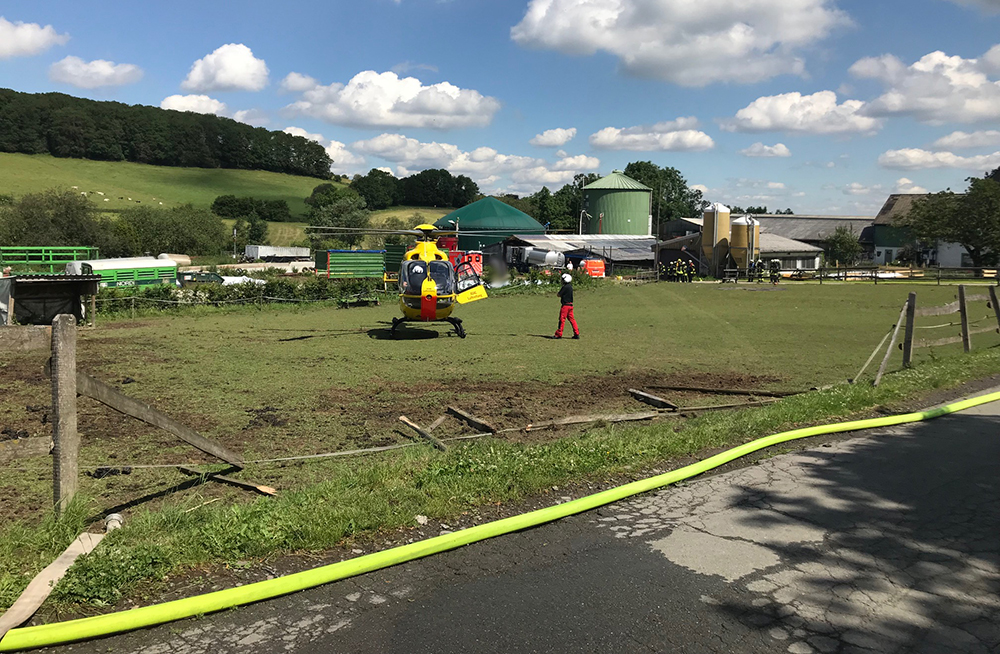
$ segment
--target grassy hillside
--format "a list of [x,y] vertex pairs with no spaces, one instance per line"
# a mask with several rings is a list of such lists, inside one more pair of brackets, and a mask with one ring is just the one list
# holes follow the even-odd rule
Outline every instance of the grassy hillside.
[[[421,222],[427,222],[432,223],[451,211],[450,209],[411,207],[394,207],[394,208],[373,212],[371,223],[373,228],[381,228],[389,217],[397,217],[404,221],[407,227],[412,227]],[[296,222],[284,223],[270,222],[268,230],[268,239],[271,245],[278,246],[290,246],[294,243],[302,241],[305,237],[305,228],[308,222]],[[413,220],[409,219],[415,212],[421,215],[421,220]],[[233,220],[223,220],[227,227],[231,228],[234,222]]]
[[303,201],[322,180],[314,178],[259,171],[166,167],[129,163],[56,158],[48,155],[31,155],[0,153],[0,194],[12,194],[16,197],[56,187],[68,188],[77,187],[80,192],[85,192],[103,209],[118,210],[141,203],[169,207],[188,203],[207,208],[217,196],[226,194],[287,201],[293,216],[304,216],[307,207]]
[[409,220],[414,213],[419,213],[422,217],[423,222],[433,223],[454,210],[451,208],[438,208],[398,206],[374,212],[372,213],[372,227],[379,227],[383,225],[386,220],[392,217],[401,219],[406,225],[406,227],[412,227],[420,223]]

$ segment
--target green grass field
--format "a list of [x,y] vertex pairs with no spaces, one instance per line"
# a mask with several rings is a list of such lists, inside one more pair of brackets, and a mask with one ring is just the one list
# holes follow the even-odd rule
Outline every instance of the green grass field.
[[121,162],[103,162],[80,159],[58,158],[47,155],[31,155],[0,153],[0,193],[12,194],[16,197],[53,188],[77,188],[81,193],[85,191],[99,209],[120,210],[137,204],[170,207],[189,203],[207,209],[218,195],[252,196],[261,199],[287,201],[293,216],[303,216],[307,208],[303,201],[322,180],[312,178],[260,171],[167,167]]
[[[502,295],[459,309],[470,335],[462,341],[439,327],[413,328],[399,341],[385,338],[394,305],[338,310],[325,306],[187,310],[179,314],[105,323],[79,334],[79,367],[257,460],[410,442],[396,419],[402,414],[426,426],[453,404],[506,429],[573,414],[641,409],[627,391],[663,383],[797,390],[843,381],[854,374],[897,317],[908,292],[917,287],[919,307],[952,301],[954,287],[854,284],[755,286],[664,284],[637,286],[609,284],[577,291],[576,309],[582,340],[550,340],[559,303],[553,294]],[[974,335],[975,353],[963,356],[960,345],[918,350],[915,369],[890,375],[878,390],[865,383],[790,398],[768,407],[649,424],[509,434],[456,446],[440,455],[424,446],[362,458],[250,465],[239,475],[280,489],[279,499],[263,499],[220,485],[176,488],[185,479],[171,468],[135,469],[131,474],[104,478],[81,477],[81,500],[63,526],[43,520],[51,495],[49,459],[26,459],[0,480],[5,526],[0,527],[0,607],[8,604],[36,570],[82,527],[121,504],[145,498],[126,512],[128,526],[61,584],[57,599],[115,604],[125,593],[180,566],[261,557],[277,551],[321,550],[353,537],[409,524],[417,513],[444,518],[490,503],[513,501],[574,479],[598,479],[757,437],[792,425],[843,417],[998,370],[1000,335]],[[200,453],[162,433],[81,398],[82,467],[211,462]],[[6,355],[0,366],[8,387],[0,401],[0,425],[41,437],[51,432],[46,417],[51,392],[42,371],[46,353]],[[719,402],[718,398],[662,391],[681,406]],[[977,302],[970,317],[981,327],[996,318]],[[445,437],[466,433],[456,422],[446,422],[436,434]],[[183,511],[214,497],[222,500],[189,514]],[[932,329],[920,337],[950,336],[954,329]],[[919,327],[948,322],[941,318],[922,318]],[[894,352],[889,371],[900,370],[899,351]]]

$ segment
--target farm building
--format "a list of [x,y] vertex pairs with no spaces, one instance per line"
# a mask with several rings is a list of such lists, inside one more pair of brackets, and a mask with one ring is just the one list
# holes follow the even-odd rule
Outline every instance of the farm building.
[[[772,259],[779,259],[783,270],[813,270],[819,268],[821,261],[822,248],[817,246],[787,238],[779,235],[762,232],[759,236],[759,258],[766,263]],[[663,241],[658,241],[653,247],[657,261],[661,264],[666,265],[678,259],[700,263],[702,237],[699,232]]]
[[585,212],[581,221],[581,232],[587,234],[596,234],[633,235],[650,237],[652,233],[651,197],[652,189],[629,177],[619,170],[614,170],[611,174],[583,187],[583,204]]
[[445,215],[433,224],[440,229],[455,229],[458,233],[458,250],[483,250],[485,246],[496,243],[513,234],[538,235],[544,234],[545,230],[543,226],[529,215],[492,197],[486,197]]
[[531,247],[563,254],[566,260],[575,263],[584,259],[600,259],[609,264],[643,267],[651,267],[653,263],[653,247],[656,241],[653,237],[634,235],[602,235],[598,234],[566,235],[515,235],[484,248],[484,255],[491,259],[499,257],[510,265],[516,257],[512,251],[518,248]]
[[776,235],[822,248],[826,240],[840,227],[846,227],[856,235],[865,252],[870,255],[874,246],[873,218],[862,216],[800,215],[780,215],[764,214],[752,216],[761,224],[761,232]]
[[[874,220],[874,254],[875,262],[881,264],[889,264],[898,259],[902,249],[909,245],[915,245],[916,241],[907,228],[897,226],[895,221],[907,215],[915,201],[926,198],[928,194],[890,194]],[[929,248],[922,248],[920,252],[921,260],[917,263],[947,267],[972,267],[972,261],[967,250],[961,244],[939,241]]]
[[0,325],[19,324],[50,325],[55,317],[60,314],[71,314],[82,324],[84,317],[83,301],[85,297],[94,298],[98,291],[98,286],[101,279],[100,275],[82,274],[28,274],[0,277]]

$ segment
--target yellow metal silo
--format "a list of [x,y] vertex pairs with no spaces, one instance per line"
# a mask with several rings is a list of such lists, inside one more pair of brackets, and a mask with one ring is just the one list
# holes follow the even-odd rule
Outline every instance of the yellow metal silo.
[[702,233],[702,259],[709,267],[709,273],[714,276],[720,276],[729,252],[730,234],[730,209],[718,202],[709,206],[704,212],[704,217]]
[[750,261],[756,260],[759,256],[759,245],[760,223],[750,216],[742,216],[732,221],[731,226],[730,253],[738,268],[742,270],[746,269]]

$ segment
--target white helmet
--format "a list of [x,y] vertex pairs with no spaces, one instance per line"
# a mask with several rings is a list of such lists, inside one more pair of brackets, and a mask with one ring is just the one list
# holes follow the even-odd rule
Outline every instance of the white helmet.
[[569,273],[564,273],[562,276],[562,281],[565,283],[569,283],[572,281],[572,277]]

